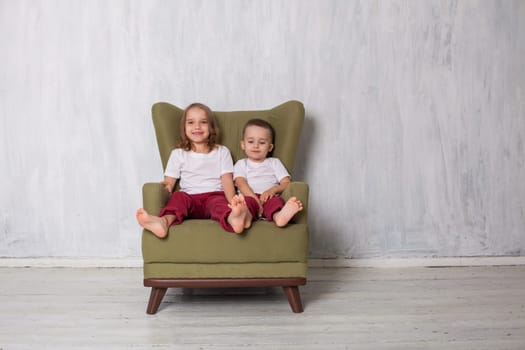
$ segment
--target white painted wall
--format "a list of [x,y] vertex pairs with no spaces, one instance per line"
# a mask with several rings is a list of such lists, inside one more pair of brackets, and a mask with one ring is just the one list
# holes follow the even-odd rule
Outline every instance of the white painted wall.
[[167,101],[183,107],[197,99],[217,110],[269,108],[291,98],[305,102],[307,117],[295,177],[311,184],[311,257],[391,257],[525,255],[525,68],[525,1],[306,1],[300,0],[250,1],[28,0],[0,0],[0,257],[63,256],[128,257],[140,255],[140,231],[133,214],[141,204],[141,183],[161,180],[162,174],[150,117],[150,106],[157,101]]

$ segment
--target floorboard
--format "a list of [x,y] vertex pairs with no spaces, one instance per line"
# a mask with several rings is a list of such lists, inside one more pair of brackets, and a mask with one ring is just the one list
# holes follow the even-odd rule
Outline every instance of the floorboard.
[[307,285],[300,288],[305,310],[301,315],[292,313],[282,289],[276,288],[208,289],[169,289],[156,316],[145,313],[150,290],[142,286],[142,270],[138,268],[0,268],[0,350],[25,349],[253,349],[514,349],[525,350],[525,266],[500,266],[496,267],[400,268],[310,268]]

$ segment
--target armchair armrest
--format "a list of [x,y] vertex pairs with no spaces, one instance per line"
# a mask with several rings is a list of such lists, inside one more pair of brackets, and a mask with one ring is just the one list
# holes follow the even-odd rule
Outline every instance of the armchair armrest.
[[292,181],[285,190],[282,194],[282,198],[286,201],[291,197],[294,196],[302,202],[303,206],[303,210],[296,214],[292,221],[292,222],[296,223],[307,224],[309,191],[309,187],[307,183],[304,182]]
[[145,183],[142,188],[143,200],[143,206],[145,210],[149,213],[154,215],[158,215],[160,211],[164,206],[167,202],[170,196],[169,192],[159,183]]

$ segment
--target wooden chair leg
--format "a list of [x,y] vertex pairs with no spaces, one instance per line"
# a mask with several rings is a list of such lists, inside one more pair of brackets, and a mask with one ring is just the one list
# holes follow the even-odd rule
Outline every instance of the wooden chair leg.
[[286,295],[289,303],[293,312],[296,313],[301,313],[303,312],[303,308],[301,300],[299,291],[298,286],[286,286],[284,287],[283,288],[284,292]]
[[155,314],[158,310],[158,309],[167,290],[167,288],[164,288],[152,287],[148,304],[147,309],[147,314]]

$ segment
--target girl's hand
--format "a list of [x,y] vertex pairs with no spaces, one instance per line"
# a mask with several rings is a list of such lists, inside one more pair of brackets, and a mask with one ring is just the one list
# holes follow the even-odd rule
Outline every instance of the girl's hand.
[[255,198],[257,202],[259,207],[258,214],[259,218],[263,213],[263,205],[262,201],[258,198],[254,197]]
[[165,181],[161,181],[160,184],[170,193],[171,193],[173,189],[171,184],[169,182]]

